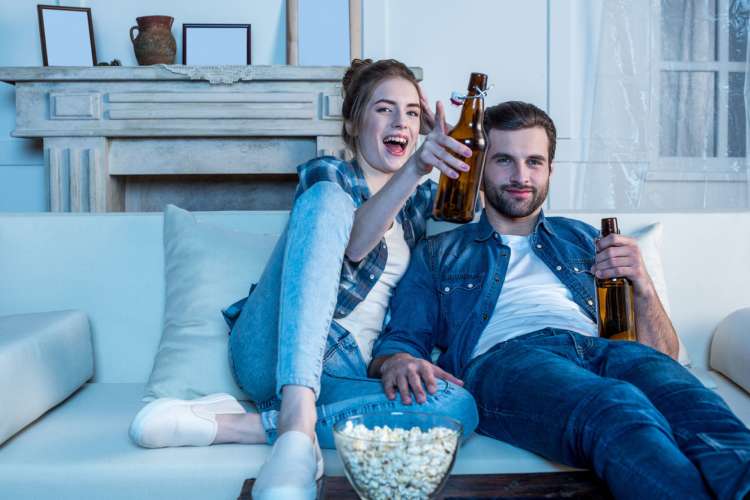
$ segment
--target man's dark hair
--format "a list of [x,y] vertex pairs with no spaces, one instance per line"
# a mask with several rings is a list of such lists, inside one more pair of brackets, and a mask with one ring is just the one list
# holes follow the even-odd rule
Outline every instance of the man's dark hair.
[[556,146],[556,129],[554,123],[547,113],[532,104],[527,103],[520,101],[507,101],[486,109],[484,117],[484,125],[487,135],[493,129],[512,131],[536,127],[540,127],[544,129],[547,135],[549,144],[548,153],[549,157],[547,161],[551,163],[554,158]]

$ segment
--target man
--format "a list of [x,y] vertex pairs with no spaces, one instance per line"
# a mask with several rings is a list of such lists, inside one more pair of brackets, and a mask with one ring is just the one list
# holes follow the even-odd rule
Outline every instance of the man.
[[[370,376],[381,376],[385,392],[393,399],[398,391],[405,402],[425,400],[425,390],[433,392],[437,378],[445,378],[448,373],[458,376],[476,399],[480,415],[479,432],[575,467],[590,468],[606,481],[616,498],[742,498],[750,488],[750,432],[715,393],[706,389],[676,361],[678,343],[675,331],[659,300],[634,240],[615,234],[597,241],[597,230],[577,220],[544,216],[541,207],[548,192],[557,135],[551,119],[534,105],[510,101],[488,109],[484,118],[489,140],[484,176],[485,210],[480,221],[431,237],[415,250],[409,268],[392,298],[390,323],[374,348]],[[638,342],[612,341],[597,337],[593,278],[626,277],[634,287]],[[436,366],[429,362],[433,347],[442,351]]]

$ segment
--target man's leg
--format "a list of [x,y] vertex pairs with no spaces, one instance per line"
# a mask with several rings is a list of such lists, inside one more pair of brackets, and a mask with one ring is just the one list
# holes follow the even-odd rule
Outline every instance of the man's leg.
[[575,334],[548,329],[503,343],[471,364],[464,375],[466,386],[476,399],[480,416],[478,431],[568,465],[593,469],[608,485],[616,498],[710,498],[698,470],[679,450],[666,420],[636,387],[626,382],[600,377],[587,369],[582,346],[577,343]]
[[750,491],[750,431],[733,413],[717,393],[706,388],[676,361],[651,348],[635,343],[611,343],[607,350],[606,361],[602,366],[602,375],[624,380],[638,387],[668,421],[680,449],[700,470],[713,493],[720,499],[741,498]]

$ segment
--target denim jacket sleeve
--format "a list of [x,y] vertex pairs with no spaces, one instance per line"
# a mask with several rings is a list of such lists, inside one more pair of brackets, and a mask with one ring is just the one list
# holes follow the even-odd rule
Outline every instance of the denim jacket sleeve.
[[414,249],[408,269],[395,290],[390,303],[390,320],[384,332],[380,336],[373,347],[373,358],[405,352],[422,359],[430,360],[430,354],[434,345],[439,315],[439,300],[430,263],[430,240],[423,240]]

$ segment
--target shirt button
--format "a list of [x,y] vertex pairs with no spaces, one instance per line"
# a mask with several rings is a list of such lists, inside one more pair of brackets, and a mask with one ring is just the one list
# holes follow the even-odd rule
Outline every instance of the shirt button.
[[558,265],[556,268],[557,271],[561,271],[562,269],[562,267]]
[[488,318],[488,314],[487,313],[483,313],[482,318],[485,322]]
[[468,284],[468,288],[471,289],[475,286],[472,284]]
[[445,287],[444,290],[445,292],[449,292],[450,291],[450,287]]
[[576,267],[573,268],[575,272],[577,272],[580,270]]
[[494,240],[495,239],[497,240],[499,237],[498,233],[494,232],[496,233],[493,233]]
[[494,277],[495,282],[499,282],[500,280],[500,279],[499,275],[495,274]]
[[589,306],[593,306],[594,304],[592,300],[588,300],[587,302]]
[[375,278],[374,274],[372,274],[369,276],[370,280],[374,280]]
[[536,248],[541,249],[542,247],[542,245],[541,244],[537,244],[536,247]]

